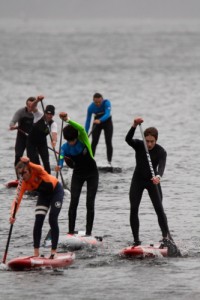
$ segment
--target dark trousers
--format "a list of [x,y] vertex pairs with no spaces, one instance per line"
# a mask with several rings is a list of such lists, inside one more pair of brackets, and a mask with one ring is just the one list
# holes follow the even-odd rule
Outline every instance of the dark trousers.
[[133,177],[132,180],[129,194],[130,202],[130,223],[134,239],[134,241],[139,241],[139,219],[138,215],[139,211],[139,207],[144,189],[147,189],[150,198],[158,218],[158,222],[162,233],[162,236],[165,237],[169,234],[169,230],[167,220],[162,203],[162,192],[160,184],[156,186],[150,180],[146,181],[143,181],[139,179],[137,181],[137,179]]
[[20,132],[17,133],[17,134],[15,146],[15,161],[14,165],[16,166],[17,164],[20,160],[20,159],[23,155],[27,145],[27,136],[24,134]]
[[41,165],[39,155],[40,155],[44,168],[49,174],[51,174],[51,170],[50,166],[49,155],[48,146],[46,141],[43,142],[45,143],[38,144],[32,143],[32,142],[28,140],[27,143],[27,155],[30,159],[30,161],[36,164],[37,164]]
[[112,118],[111,117],[107,120],[99,124],[95,124],[93,125],[92,134],[92,140],[91,147],[92,145],[93,154],[95,155],[97,144],[98,144],[102,129],[103,130],[104,130],[105,141],[107,150],[107,159],[110,163],[112,160],[113,150],[112,141],[113,131],[113,127]]
[[69,221],[69,232],[72,233],[74,232],[76,219],[77,212],[77,208],[79,203],[80,194],[84,183],[85,181],[87,185],[86,206],[87,213],[86,218],[86,233],[87,235],[91,235],[92,230],[93,226],[95,205],[95,199],[97,191],[98,185],[98,180],[99,178],[98,171],[96,171],[86,176],[80,176],[74,173],[73,173],[72,177],[71,186],[71,199],[68,213]]
[[64,192],[62,185],[58,182],[58,183],[52,194],[49,194],[39,193],[35,211],[35,222],[33,231],[34,247],[35,248],[39,248],[40,246],[41,237],[42,233],[42,229],[45,217],[50,206],[49,218],[49,222],[51,230],[52,248],[52,250],[56,250],[58,242],[59,236],[58,216],[62,207]]

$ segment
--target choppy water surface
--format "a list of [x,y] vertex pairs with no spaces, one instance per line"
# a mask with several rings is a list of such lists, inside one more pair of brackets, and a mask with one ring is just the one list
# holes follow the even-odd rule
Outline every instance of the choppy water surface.
[[[0,232],[1,236],[0,253],[4,254],[9,228],[8,222],[10,206],[15,194],[15,189],[6,189],[4,183],[15,178],[13,169],[15,132],[8,131],[8,124],[14,112],[23,106],[27,97],[43,93],[46,97],[45,104],[54,104],[58,113],[66,110],[73,119],[84,124],[88,105],[94,92],[98,91],[111,100],[113,107],[114,135],[114,151],[113,166],[122,167],[122,174],[100,173],[100,182],[96,202],[96,213],[93,234],[104,236],[104,247],[97,250],[84,250],[76,252],[76,261],[70,268],[61,272],[46,271],[28,272],[0,272],[1,299],[73,299],[196,299],[200,298],[199,277],[200,271],[199,183],[200,145],[198,132],[199,128],[200,35],[200,22],[153,22],[103,21],[99,22],[17,21],[4,20],[0,22],[1,113],[0,124],[1,139],[0,154],[1,158],[0,181],[1,206],[0,213]],[[167,149],[168,157],[165,175],[162,183],[164,198],[164,205],[172,233],[184,254],[183,258],[143,260],[128,260],[120,258],[118,254],[121,249],[133,241],[129,224],[129,205],[128,192],[135,162],[133,150],[123,141],[136,115],[142,115],[145,121],[143,127],[156,126],[159,130],[159,143]],[[34,219],[34,208],[36,199],[25,196],[19,211],[13,232],[8,255],[8,259],[21,255],[32,254],[32,230]],[[154,210],[145,192],[140,209],[140,230],[143,243],[159,240],[161,236]],[[85,218],[85,187],[79,203],[77,222],[77,229],[84,230]],[[60,230],[62,234],[67,231],[67,214],[69,202],[69,196],[66,192],[64,205],[60,217]],[[96,158],[98,163],[105,161],[105,151],[103,135],[97,149]],[[66,181],[70,181],[70,173],[66,168],[62,171]],[[47,220],[43,232],[44,237],[48,230]],[[55,158],[51,155],[52,168],[55,164]],[[139,129],[135,135],[140,138]],[[61,121],[55,116],[59,126]]]

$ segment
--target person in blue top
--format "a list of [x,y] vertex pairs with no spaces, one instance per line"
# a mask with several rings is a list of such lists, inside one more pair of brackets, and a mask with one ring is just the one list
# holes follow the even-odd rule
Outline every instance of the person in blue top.
[[93,101],[89,106],[87,112],[87,116],[85,124],[85,129],[88,134],[90,126],[92,115],[93,113],[94,115],[94,119],[92,127],[92,145],[91,143],[93,154],[95,155],[96,148],[101,134],[101,131],[104,130],[105,140],[107,151],[107,156],[108,164],[111,165],[111,164],[113,153],[112,139],[113,133],[113,125],[111,113],[111,102],[107,99],[103,99],[103,96],[99,93],[95,93],[93,97]]
[[61,148],[59,157],[58,166],[56,166],[56,171],[59,171],[63,166],[64,162],[67,158],[73,161],[74,165],[71,183],[71,199],[68,213],[69,223],[69,233],[74,234],[75,230],[75,226],[77,211],[80,195],[84,182],[88,183],[87,184],[86,207],[87,211],[86,222],[86,235],[91,235],[92,233],[93,224],[95,211],[95,199],[98,187],[99,176],[97,167],[94,159],[90,142],[87,134],[83,126],[76,122],[69,119],[68,114],[62,111],[59,115],[62,120],[67,122],[69,124],[63,128],[63,134],[64,138],[67,142],[63,144]]

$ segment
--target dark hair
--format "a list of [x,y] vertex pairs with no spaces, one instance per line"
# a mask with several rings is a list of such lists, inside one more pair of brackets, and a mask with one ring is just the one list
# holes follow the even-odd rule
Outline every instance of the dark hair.
[[145,137],[150,135],[154,137],[155,137],[156,141],[158,138],[158,130],[154,127],[148,127],[150,128],[146,128],[144,132],[144,135]]
[[74,126],[68,125],[64,127],[63,130],[63,134],[64,138],[68,141],[77,139],[78,137],[78,130],[73,127]]
[[93,95],[93,99],[96,98],[103,98],[102,94],[98,93],[96,93]]
[[26,101],[26,105],[28,102],[32,102],[36,100],[36,98],[34,97],[29,97]]

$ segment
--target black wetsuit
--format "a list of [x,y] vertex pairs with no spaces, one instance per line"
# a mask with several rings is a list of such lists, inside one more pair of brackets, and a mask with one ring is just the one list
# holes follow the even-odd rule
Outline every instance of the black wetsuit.
[[[165,213],[163,208],[162,201],[162,192],[160,184],[156,185],[151,181],[152,175],[149,166],[143,140],[133,139],[136,127],[131,127],[125,138],[126,142],[135,150],[136,154],[136,166],[133,175],[131,183],[129,195],[131,208],[130,215],[130,223],[134,239],[135,242],[139,241],[139,219],[138,215],[139,207],[144,189],[147,190],[157,215],[160,228],[162,232],[163,237],[167,237],[169,230]],[[164,148],[157,144],[156,143],[154,147],[151,151],[150,149],[149,152],[154,170],[155,174],[162,176],[164,172],[166,161],[167,154]]]
[[51,122],[47,124],[43,116],[40,120],[33,124],[32,130],[30,132],[27,142],[27,154],[30,159],[30,161],[36,164],[40,164],[39,154],[41,158],[44,166],[44,168],[50,175],[51,171],[49,158],[49,154],[47,140],[47,136],[49,133],[49,129],[51,128],[51,124],[55,121],[51,121]]
[[27,133],[28,135],[33,125],[33,121],[34,117],[32,112],[28,112],[27,108],[25,107],[16,111],[10,123],[10,126],[14,126],[17,122],[18,124],[18,130],[15,145],[15,160],[14,165],[16,166],[19,161],[20,161],[20,157],[22,157],[26,148],[27,148]]
[[71,120],[67,122],[76,129],[77,129],[79,133],[77,142],[72,146],[68,142],[62,145],[61,150],[59,164],[62,168],[64,161],[64,157],[66,156],[71,158],[74,163],[74,168],[71,183],[71,199],[68,213],[69,221],[69,233],[73,234],[75,229],[75,225],[78,206],[81,192],[84,182],[87,184],[86,203],[87,214],[86,219],[86,234],[91,236],[92,232],[93,224],[95,212],[95,199],[98,187],[99,176],[97,166],[92,153],[91,147],[88,136],[82,125]]
[[[95,155],[97,144],[98,144],[102,129],[103,131],[104,129],[105,140],[107,152],[107,158],[108,162],[110,162],[112,161],[113,149],[112,142],[113,130],[113,126],[112,117],[109,117],[107,120],[99,124],[94,124],[92,128],[92,142],[91,147],[92,145],[93,154]],[[95,119],[99,119],[100,117],[101,116],[97,115],[96,114]]]

